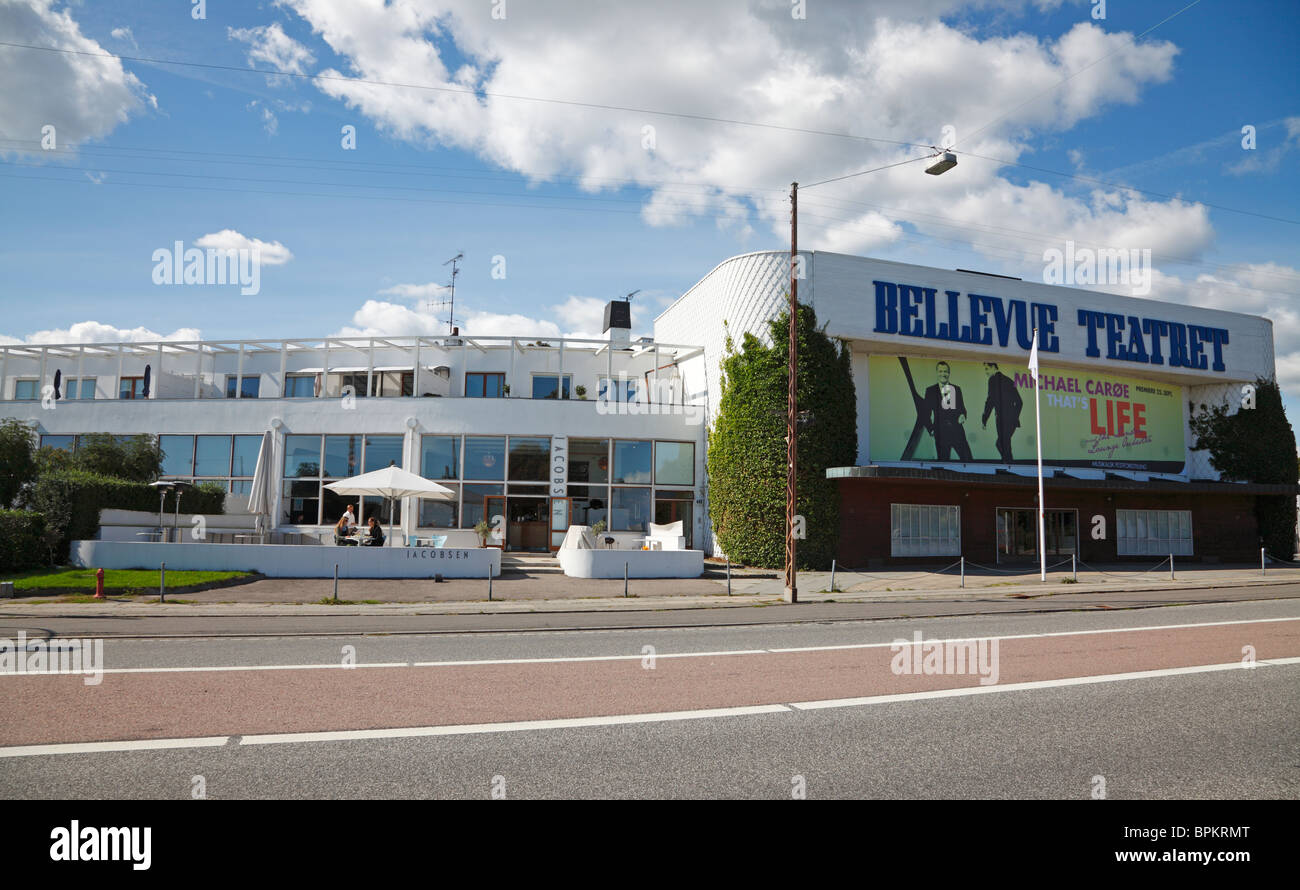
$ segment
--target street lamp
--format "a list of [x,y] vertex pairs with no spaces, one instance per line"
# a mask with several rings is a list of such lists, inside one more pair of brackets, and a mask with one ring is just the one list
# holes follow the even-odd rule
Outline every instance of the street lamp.
[[[797,432],[799,421],[797,402],[797,290],[798,270],[797,247],[797,212],[798,182],[791,184],[791,226],[789,316],[788,378],[787,424],[787,473],[784,601],[798,603],[797,585],[795,523],[797,495]],[[957,166],[957,158],[953,152],[936,150],[938,160],[926,169],[926,173],[937,176]],[[898,163],[818,182],[809,187],[890,168]]]

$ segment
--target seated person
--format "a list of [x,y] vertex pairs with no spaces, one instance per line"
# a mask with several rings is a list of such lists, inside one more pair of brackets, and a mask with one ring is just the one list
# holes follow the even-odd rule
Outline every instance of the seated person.
[[382,529],[377,520],[374,516],[370,516],[367,530],[361,542],[363,546],[382,546],[385,542],[385,538]]
[[356,546],[357,542],[347,537],[352,530],[348,525],[348,516],[345,514],[336,525],[334,529],[334,536],[336,545],[347,546]]

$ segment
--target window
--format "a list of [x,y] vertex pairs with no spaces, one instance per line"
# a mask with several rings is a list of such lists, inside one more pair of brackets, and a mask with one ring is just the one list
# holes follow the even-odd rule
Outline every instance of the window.
[[614,487],[611,493],[609,529],[613,531],[647,531],[647,523],[651,521],[651,493],[649,488],[626,488]]
[[119,387],[119,399],[141,399],[145,398],[144,385],[144,376],[138,376],[136,377],[124,377],[120,378]]
[[694,443],[686,442],[655,441],[655,484],[660,485],[679,485],[686,486],[694,484]]
[[503,481],[505,470],[505,437],[466,437],[463,478],[467,480],[484,480]]
[[361,474],[362,436],[326,436],[324,443],[324,476],[331,478],[347,478]]
[[321,468],[321,435],[285,435],[284,478],[319,477]]
[[370,472],[385,468],[391,465],[403,467],[403,435],[366,435],[365,440],[365,449],[364,472]]
[[640,441],[614,440],[614,468],[613,482],[618,483],[641,484],[649,485],[651,481],[652,455],[652,445],[650,441]]
[[420,499],[418,510],[418,525],[422,528],[436,528],[453,529],[459,527],[459,485],[452,484],[444,486],[453,491],[452,497],[444,499]]
[[570,393],[571,375],[534,375],[532,379],[532,399],[570,399]]
[[637,379],[625,376],[615,378],[603,377],[599,378],[598,394],[597,398],[601,401],[624,402],[636,402],[637,386]]
[[313,374],[287,374],[285,380],[285,397],[292,398],[311,398],[315,396],[315,386],[317,375]]
[[[242,380],[240,398],[258,398],[261,379],[259,374],[258,376],[244,376]],[[236,398],[236,382],[238,378],[234,375],[228,375],[226,379],[226,398]]]
[[961,551],[960,520],[960,508],[956,506],[944,506],[891,504],[891,556],[959,556]]
[[609,483],[609,439],[570,439],[568,478],[571,484]]
[[159,439],[159,445],[163,453],[162,470],[162,476],[169,477],[188,477],[194,475],[194,435],[161,435]]
[[[486,496],[504,496],[504,486],[500,484],[493,485],[487,484],[465,484],[463,488],[463,506],[461,511],[460,528],[473,528],[478,522],[487,518],[487,521],[492,522],[491,517],[485,517],[484,505]],[[493,511],[499,509],[504,515],[504,504],[498,501]]]
[[380,373],[375,373],[372,378],[365,371],[355,373],[345,373],[339,374],[339,394],[345,394],[349,392],[356,397],[366,397],[368,391],[367,382],[370,378],[369,395],[377,395],[380,384]]
[[37,400],[38,380],[34,379],[28,379],[26,380],[17,380],[15,383],[14,400]]
[[465,382],[465,396],[476,398],[499,398],[504,396],[505,377],[504,373],[467,372]]
[[567,490],[571,499],[572,509],[571,524],[591,526],[601,519],[608,521],[608,486],[586,486],[570,485]]
[[1118,528],[1117,555],[1151,555],[1160,556],[1193,554],[1192,516],[1191,511],[1116,510],[1116,520]]
[[509,440],[509,466],[508,479],[513,482],[517,481],[532,482],[546,482],[549,478],[550,437],[531,438],[511,436]]
[[259,453],[261,449],[262,436],[250,435],[234,435],[232,462],[230,471],[232,476],[251,478],[254,474]]
[[47,447],[64,450],[70,453],[75,452],[76,436],[72,435],[42,435],[40,438],[40,447]]
[[424,435],[421,440],[421,475],[431,480],[453,480],[459,478],[460,437],[451,437]]
[[231,436],[200,435],[196,437],[194,468],[194,475],[205,477],[228,477],[230,474]]

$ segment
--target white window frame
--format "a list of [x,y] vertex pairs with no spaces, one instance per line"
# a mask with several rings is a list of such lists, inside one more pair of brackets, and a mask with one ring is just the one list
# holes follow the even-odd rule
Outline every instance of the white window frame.
[[[1116,539],[1118,556],[1138,556],[1142,555],[1165,556],[1194,556],[1194,534],[1192,510],[1116,509]],[[1173,534],[1177,525],[1177,535]]]
[[890,556],[898,557],[961,556],[961,505],[911,504],[890,503]]

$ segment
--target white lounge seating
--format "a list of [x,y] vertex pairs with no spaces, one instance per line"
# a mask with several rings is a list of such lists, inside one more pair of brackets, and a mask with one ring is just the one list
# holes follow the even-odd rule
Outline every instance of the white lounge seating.
[[686,550],[685,538],[683,534],[683,523],[679,521],[673,523],[661,525],[650,523],[648,537],[659,544],[660,549],[667,550]]

